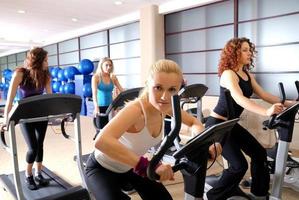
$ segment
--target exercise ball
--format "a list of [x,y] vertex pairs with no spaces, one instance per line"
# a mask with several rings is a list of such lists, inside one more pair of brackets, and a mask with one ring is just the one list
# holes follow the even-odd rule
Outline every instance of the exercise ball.
[[54,93],[58,93],[61,85],[61,82],[59,81],[54,81],[54,83],[52,85],[52,89]]
[[64,75],[64,73],[65,69],[60,69],[57,74],[57,79],[60,81],[67,81],[67,79]]
[[75,76],[75,75],[80,73],[78,69],[77,68],[73,66],[70,66],[64,69],[64,74],[65,78],[69,79],[70,80],[74,80]]
[[93,61],[91,61],[88,59],[85,59],[81,60],[78,66],[78,69],[81,74],[86,75],[91,74],[89,73],[93,72],[94,66],[92,62]]
[[0,91],[3,91],[4,87],[4,85],[1,81],[0,83]]
[[89,83],[85,83],[83,86],[83,95],[86,97],[91,97],[92,95],[92,91],[91,84]]
[[64,93],[69,94],[75,94],[75,83],[73,82],[69,82],[65,84],[64,87]]
[[52,78],[58,78],[58,72],[62,69],[59,67],[53,67],[50,72]]
[[59,89],[59,93],[64,94],[64,85],[60,85]]

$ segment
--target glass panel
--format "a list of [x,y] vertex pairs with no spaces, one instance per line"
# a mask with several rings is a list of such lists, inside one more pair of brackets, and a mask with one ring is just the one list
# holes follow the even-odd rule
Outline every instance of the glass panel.
[[140,56],[140,41],[138,40],[139,41],[134,41],[123,43],[116,44],[114,45],[110,45],[110,56],[112,59],[117,58],[137,57]]
[[258,83],[268,92],[277,96],[279,96],[279,92],[278,83],[281,82],[284,84],[284,87],[287,99],[295,99],[299,96],[298,95],[295,85],[295,81],[298,80],[299,74],[299,73],[290,73],[284,74],[286,73],[283,73],[279,74],[256,74],[255,76]]
[[81,60],[84,59],[90,59],[91,61],[98,60],[104,57],[107,57],[108,55],[108,50],[107,46],[103,46],[105,47],[99,47],[90,49],[82,50],[81,51]]
[[207,95],[212,95],[219,96],[219,87],[220,89],[219,82],[219,78],[217,74],[211,74],[206,75],[184,75],[184,76],[187,81],[187,85],[199,83],[204,84],[209,88],[206,94]]
[[0,64],[6,64],[7,62],[7,56],[3,57],[1,57],[0,60]]
[[197,51],[213,49],[221,49],[225,45],[227,41],[233,37],[233,26],[229,25],[231,26],[226,26],[209,29],[198,31],[187,32],[173,35],[166,36],[166,53],[179,52],[193,51]]
[[65,41],[58,44],[59,48],[59,53],[61,53],[73,51],[78,50],[78,38],[76,38],[74,39]]
[[58,64],[58,59],[57,55],[53,55],[55,56],[48,56],[48,65],[51,66],[57,66]]
[[[282,46],[270,47],[258,48],[258,53],[256,62],[257,64],[257,68],[256,66],[255,71],[260,72],[274,72],[285,71],[283,72],[290,71],[299,71],[299,46],[298,44],[296,45],[290,45]],[[299,80],[299,76],[297,79]]]
[[17,61],[24,61],[26,57],[26,52],[22,52],[24,53],[18,53],[17,56]]
[[140,75],[127,75],[125,76],[117,76],[118,79],[123,88],[131,88],[140,87],[143,86],[139,83],[141,82],[140,79]]
[[79,63],[79,55],[78,51],[74,52],[64,54],[60,54],[59,57],[60,65],[64,65],[71,64]]
[[141,69],[140,58],[132,58],[134,59],[129,59],[113,60],[114,66],[114,73],[117,74],[135,74],[140,74]]
[[107,43],[107,31],[102,31],[104,32],[93,33],[95,34],[88,35],[81,37],[80,38],[80,49],[88,48],[98,46],[106,45]]
[[139,22],[135,22],[137,23],[134,23],[119,27],[112,29],[109,30],[109,35],[110,43],[116,43],[126,41],[128,40],[139,39]]
[[215,51],[211,52],[204,52],[196,53],[184,54],[172,55],[168,55],[167,58],[173,60],[179,64],[182,67],[183,73],[209,73],[213,72],[217,73],[218,71],[218,63],[220,56],[220,51]]
[[48,55],[52,55],[57,54],[57,44],[53,44],[48,46],[43,47],[48,53]]
[[256,45],[271,45],[276,44],[287,43],[297,41],[299,41],[299,28],[298,24],[299,18],[299,14],[288,16],[259,21],[244,23],[239,24],[239,37],[247,37],[251,39]]
[[299,1],[297,0],[245,0],[239,0],[239,21],[248,20],[267,17],[284,14],[294,12],[298,12],[299,10]]
[[16,63],[16,54],[12,54],[14,55],[9,55],[8,58],[8,63],[10,63],[14,62],[15,65]]
[[24,62],[25,61],[18,61],[17,64],[17,66],[23,66]]
[[223,2],[193,9],[175,13],[173,14],[166,15],[165,18],[166,33],[177,32],[188,30],[201,28],[218,25],[229,23],[233,23],[233,1],[227,1]]
[[8,68],[14,70],[16,68],[17,64],[15,63],[8,63]]

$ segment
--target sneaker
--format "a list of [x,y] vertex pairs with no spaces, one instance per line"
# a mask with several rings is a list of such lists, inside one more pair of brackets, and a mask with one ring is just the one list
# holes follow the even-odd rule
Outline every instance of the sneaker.
[[45,179],[42,175],[43,174],[37,174],[39,175],[35,176],[35,181],[41,186],[45,186],[49,185],[49,180]]
[[30,177],[26,177],[25,182],[28,188],[28,189],[33,190],[37,190],[38,188],[34,180],[33,176],[28,176]]

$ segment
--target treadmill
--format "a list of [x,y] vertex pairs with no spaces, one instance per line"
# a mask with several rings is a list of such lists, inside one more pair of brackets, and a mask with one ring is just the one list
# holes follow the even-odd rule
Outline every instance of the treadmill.
[[[81,104],[81,97],[69,94],[46,94],[29,97],[21,100],[14,104],[6,122],[9,134],[10,146],[6,143],[4,131],[1,132],[1,136],[0,145],[12,155],[13,174],[4,174],[0,175],[0,184],[3,190],[11,194],[15,199],[22,200],[31,200],[35,199],[44,200],[61,200],[65,199],[80,200],[89,200],[90,198],[84,179],[84,172],[81,156],[82,158],[82,149],[80,145],[81,141],[80,116]],[[46,179],[50,180],[50,184],[46,187],[42,187],[37,190],[32,191],[27,188],[23,177],[25,177],[24,171],[20,172],[19,169],[17,149],[15,126],[18,124],[25,123],[43,121],[48,121],[51,119],[64,118],[67,117],[74,119],[74,126],[75,138],[68,137],[76,143],[76,154],[79,159],[77,159],[77,163],[83,185],[83,187],[80,186],[74,187],[46,168],[44,168],[43,173]]]

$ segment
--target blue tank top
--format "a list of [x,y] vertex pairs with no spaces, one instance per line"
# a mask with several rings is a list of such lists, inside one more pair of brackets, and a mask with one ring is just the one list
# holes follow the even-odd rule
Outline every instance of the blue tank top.
[[[218,102],[216,106],[213,111],[219,115],[223,116],[224,117],[228,117],[228,109],[226,100],[225,93],[226,88],[220,86],[220,94]],[[253,94],[253,89],[251,84],[251,80],[249,75],[246,70],[245,72],[248,78],[248,80],[246,81],[244,80],[235,72],[239,78],[239,85],[242,91],[244,96],[248,98]],[[233,98],[231,98],[232,101],[232,105],[234,110],[234,114],[236,118],[240,116],[242,113],[244,109],[244,108],[239,105],[235,102]]]
[[98,84],[97,91],[97,100],[98,106],[109,106],[112,102],[113,98],[112,97],[112,92],[114,88],[114,85],[111,79],[109,84],[105,84],[101,79],[100,83]]

